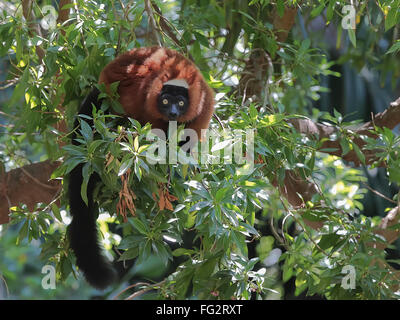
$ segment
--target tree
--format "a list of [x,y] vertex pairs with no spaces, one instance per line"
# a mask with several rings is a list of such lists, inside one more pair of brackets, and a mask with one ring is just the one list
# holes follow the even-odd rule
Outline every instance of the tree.
[[[98,191],[101,230],[109,249],[114,246],[117,260],[128,261],[134,259],[138,269],[153,259],[165,267],[175,260],[174,270],[154,283],[130,283],[133,297],[155,297],[182,299],[188,297],[229,299],[257,297],[284,297],[283,283],[295,278],[296,294],[318,295],[329,299],[352,298],[397,298],[399,274],[385,257],[385,251],[399,236],[397,194],[384,196],[390,204],[386,212],[375,212],[374,217],[363,215],[363,201],[370,186],[360,168],[385,168],[388,186],[399,184],[399,139],[393,130],[400,121],[400,100],[392,93],[392,102],[368,119],[347,120],[343,105],[333,105],[340,111],[323,112],[321,105],[328,89],[323,83],[343,76],[334,69],[347,64],[359,72],[376,72],[382,83],[391,82],[393,92],[399,89],[399,50],[398,29],[400,1],[396,0],[370,1],[349,5],[344,1],[270,1],[266,0],[202,1],[60,1],[57,9],[39,1],[3,2],[0,55],[7,69],[2,85],[13,93],[3,102],[0,121],[3,129],[0,221],[18,225],[18,239],[41,240],[42,258],[55,262],[58,279],[63,280],[75,273],[74,262],[65,234],[67,205],[64,190],[68,182],[62,178],[79,163],[85,162],[84,173],[98,172],[104,184]],[[127,127],[110,127],[111,118],[100,109],[93,114],[94,128],[82,125],[79,146],[72,146],[69,138],[79,103],[96,83],[101,69],[119,53],[143,45],[163,45],[177,49],[195,62],[216,92],[217,107],[212,125],[214,140],[209,143],[207,160],[200,165],[152,163],[148,161],[150,126],[141,126],[132,119]],[[344,285],[345,270],[354,270],[355,288]],[[182,247],[182,239],[188,232],[194,235],[194,246]],[[234,146],[241,147],[240,157],[224,162]],[[108,107],[119,108],[115,101]]]

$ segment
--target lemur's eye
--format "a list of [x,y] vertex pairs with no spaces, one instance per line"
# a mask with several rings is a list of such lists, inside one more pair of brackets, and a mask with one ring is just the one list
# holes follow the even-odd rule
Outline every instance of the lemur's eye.
[[181,102],[180,100],[178,104],[180,107],[184,106],[184,101],[181,100]]
[[165,106],[166,105],[168,104],[168,99],[163,99],[162,102]]

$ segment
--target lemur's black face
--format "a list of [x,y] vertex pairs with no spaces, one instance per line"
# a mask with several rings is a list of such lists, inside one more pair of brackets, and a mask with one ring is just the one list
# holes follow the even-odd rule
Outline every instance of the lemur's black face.
[[164,85],[160,94],[158,98],[158,108],[161,114],[165,115],[169,120],[177,120],[181,116],[185,114],[189,106],[189,98],[188,89],[184,87],[167,84]]

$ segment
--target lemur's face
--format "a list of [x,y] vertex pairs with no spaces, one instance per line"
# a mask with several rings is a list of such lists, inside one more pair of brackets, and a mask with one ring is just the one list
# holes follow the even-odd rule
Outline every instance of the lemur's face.
[[164,84],[161,92],[159,96],[157,105],[160,112],[163,115],[170,121],[176,120],[187,112],[189,105],[189,96],[186,82],[182,80],[172,80]]

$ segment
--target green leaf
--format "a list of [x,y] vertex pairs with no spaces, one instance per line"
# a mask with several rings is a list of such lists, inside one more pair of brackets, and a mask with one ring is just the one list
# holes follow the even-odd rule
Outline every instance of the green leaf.
[[81,129],[80,131],[82,135],[86,142],[91,142],[93,139],[93,133],[92,129],[87,122],[82,119],[80,121]]
[[221,188],[220,190],[219,188],[215,195],[215,198],[218,203],[221,202],[221,201],[227,193],[227,191],[230,189],[228,188]]
[[125,112],[124,108],[122,106],[118,101],[114,100],[113,100],[111,105],[113,110],[114,111],[118,114],[124,114]]
[[321,249],[325,250],[336,245],[336,244],[341,238],[342,237],[336,234],[327,234],[322,236],[318,244]]
[[256,264],[256,263],[260,261],[261,260],[257,257],[250,259],[247,265],[246,266],[245,270],[248,271],[252,270]]
[[54,215],[59,222],[63,222],[60,212],[59,208],[58,207],[54,202],[51,206],[52,211]]
[[150,170],[149,172],[149,176],[159,182],[166,183],[168,182],[168,179],[166,178],[157,171],[155,170]]
[[70,158],[66,160],[61,168],[63,168],[64,169],[63,174],[64,175],[68,174],[70,172],[79,164],[83,162],[84,162],[85,158],[81,157],[73,157],[75,158]]
[[153,248],[158,257],[160,257],[165,266],[167,265],[169,260],[172,260],[172,256],[170,252],[164,244],[159,242],[155,242],[154,244],[153,242]]
[[343,30],[342,28],[338,28],[337,32],[336,43],[336,48],[338,51],[341,45],[341,41]]
[[194,35],[197,41],[199,41],[199,43],[205,47],[209,47],[209,42],[207,37],[202,34],[198,32],[194,32]]
[[95,140],[91,142],[88,147],[88,152],[89,154],[93,153],[96,149],[104,143],[104,141],[102,140]]
[[285,9],[285,5],[284,0],[278,0],[277,3],[277,9],[278,15],[282,18],[284,14]]
[[140,220],[137,218],[132,218],[130,221],[137,231],[144,235],[147,235],[148,231],[148,229],[146,225]]
[[400,51],[400,40],[396,40],[398,41],[392,45],[386,53],[387,54],[395,53]]
[[140,243],[144,240],[144,237],[141,235],[130,235],[125,237],[120,241],[122,242],[118,245],[118,249],[129,249],[134,247],[138,247]]
[[134,140],[133,147],[134,145],[134,150],[137,152],[139,148],[139,136],[136,136]]
[[91,173],[91,167],[90,163],[85,163],[85,164],[82,169],[83,183],[82,181],[81,190],[81,195],[82,199],[88,207],[88,205],[87,188]]
[[304,40],[301,43],[301,45],[299,51],[300,52],[304,54],[309,48],[311,44],[311,40],[308,38]]
[[55,179],[59,177],[62,177],[64,174],[65,170],[65,166],[59,166],[59,167],[55,169],[51,175],[51,179]]
[[19,28],[15,34],[16,46],[15,48],[16,58],[18,62],[22,59],[23,51],[22,32]]
[[75,156],[83,156],[83,158],[86,154],[86,151],[84,147],[80,146],[72,145],[67,145],[62,147],[63,150],[67,151],[68,154]]
[[100,133],[104,138],[107,134],[108,130],[106,125],[101,120],[97,119],[95,119],[94,124],[95,127],[98,133]]
[[392,182],[399,184],[400,182],[400,169],[397,167],[392,166],[388,168],[388,172],[389,180]]
[[206,260],[205,261],[205,262],[201,264],[201,265],[198,269],[195,275],[196,278],[201,279],[205,279],[210,278],[210,277],[213,273],[215,269],[218,259],[214,258]]
[[332,20],[334,12],[334,8],[335,6],[336,0],[330,0],[329,3],[327,10],[327,21],[330,22]]
[[136,258],[139,254],[139,249],[138,247],[134,247],[127,250],[119,257],[118,261],[130,260]]
[[231,237],[233,241],[233,243],[235,243],[237,247],[241,252],[243,254],[247,254],[247,245],[245,242],[244,234],[243,236],[241,233],[234,231],[231,232]]
[[122,175],[132,166],[134,158],[133,160],[133,158],[129,158],[125,160],[121,165],[118,172],[118,176],[120,176]]
[[362,152],[358,145],[354,143],[352,143],[352,146],[358,158],[361,162],[361,163],[365,165],[365,156]]
[[356,37],[355,30],[351,29],[348,29],[348,32],[349,38],[354,47],[355,49],[356,47]]
[[387,31],[397,24],[399,22],[400,18],[400,11],[399,7],[395,4],[395,1],[393,1],[393,6],[389,11],[385,18],[385,31]]
[[21,78],[20,78],[18,83],[13,91],[11,98],[8,103],[11,107],[17,104],[25,94],[25,91],[29,84],[28,82],[29,78],[29,69],[30,68],[26,67],[23,73]]
[[151,146],[149,145],[142,145],[138,148],[137,153],[140,154],[145,151]]
[[250,116],[252,120],[256,120],[258,115],[258,112],[256,108],[252,103],[249,108]]
[[18,245],[19,245],[21,241],[27,237],[29,230],[29,220],[27,219],[19,231],[18,236],[16,243]]
[[333,109],[334,116],[337,120],[338,123],[341,123],[343,121],[343,117],[341,113],[335,109]]
[[141,244],[141,250],[139,250],[139,256],[137,264],[147,261],[151,254],[151,252],[152,244],[150,240],[146,240],[142,246]]
[[194,250],[182,248],[177,248],[179,249],[175,249],[172,253],[173,256],[178,257],[183,255],[187,255],[189,256],[196,253],[196,251]]
[[320,15],[322,11],[325,7],[325,1],[322,1],[320,4],[311,11],[311,17],[314,18],[319,15]]
[[268,257],[268,256],[273,248],[274,242],[275,242],[275,238],[272,236],[264,236],[260,238],[259,243],[256,247],[256,250],[260,259],[263,260]]
[[240,226],[244,227],[248,233],[252,234],[258,237],[260,236],[259,232],[252,226],[246,223],[242,222],[240,222]]
[[339,142],[340,145],[342,150],[342,154],[343,156],[347,154],[350,150],[351,152],[351,146],[349,142],[345,139],[341,139]]
[[186,207],[184,204],[178,204],[175,208],[174,213],[176,213],[180,211]]

